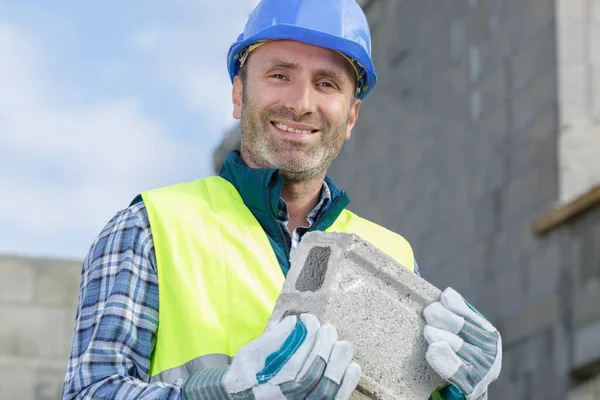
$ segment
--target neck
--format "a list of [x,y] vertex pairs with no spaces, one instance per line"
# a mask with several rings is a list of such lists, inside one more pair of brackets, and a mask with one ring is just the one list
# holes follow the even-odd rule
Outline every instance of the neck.
[[[288,213],[288,231],[293,232],[298,226],[307,226],[307,216],[314,208],[318,203],[325,176],[324,172],[320,177],[306,181],[300,182],[296,182],[284,179],[284,183],[282,188],[281,197],[286,202]],[[251,168],[267,168],[256,161],[246,152],[242,150],[241,157],[246,164]]]
[[307,217],[317,204],[319,200],[324,178],[324,177],[304,182],[284,182],[281,195],[287,206],[289,217],[288,228],[291,233],[298,227],[307,225]]

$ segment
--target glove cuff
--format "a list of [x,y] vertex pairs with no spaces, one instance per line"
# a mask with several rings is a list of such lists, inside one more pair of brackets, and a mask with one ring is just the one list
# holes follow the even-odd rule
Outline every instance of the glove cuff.
[[223,383],[223,378],[230,368],[227,366],[214,367],[216,368],[203,369],[196,372],[184,382],[183,389],[183,396],[184,400],[230,400],[231,398],[227,392]]

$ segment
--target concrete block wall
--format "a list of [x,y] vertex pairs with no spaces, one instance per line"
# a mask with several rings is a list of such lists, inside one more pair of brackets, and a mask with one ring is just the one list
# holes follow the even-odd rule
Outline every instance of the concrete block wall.
[[568,400],[594,400],[600,398],[600,376],[572,390],[569,395]]
[[[564,250],[582,245],[572,241],[566,227],[541,239],[532,236],[531,225],[534,219],[551,209],[558,200],[558,111],[555,8],[555,0],[496,0],[411,1],[375,0],[366,11],[373,27],[373,51],[380,80],[372,95],[365,102],[351,140],[331,168],[330,175],[351,195],[350,209],[404,235],[412,243],[423,276],[441,289],[452,286],[475,304],[504,333],[505,359],[502,376],[490,391],[490,399],[565,399],[571,384],[571,342],[574,332],[570,319],[572,295],[577,289],[568,273],[575,263]],[[582,227],[581,237],[597,237]],[[598,266],[600,255],[588,261]]]
[[566,202],[588,191],[591,187],[600,184],[600,0],[557,0],[557,47],[560,111],[560,137],[559,141],[560,155],[560,201]]
[[81,271],[81,262],[65,260],[52,260],[2,256],[0,260],[0,399],[23,400],[53,400],[59,398],[70,352]]
[[563,307],[568,308],[568,312],[564,313],[564,319],[569,328],[570,338],[572,344],[569,365],[570,371],[573,376],[573,387],[587,387],[589,382],[600,379],[600,313],[600,250],[598,246],[600,239],[600,209],[594,209],[555,234],[562,235],[569,239],[563,242],[561,260],[563,264],[562,281],[562,290],[564,302]]

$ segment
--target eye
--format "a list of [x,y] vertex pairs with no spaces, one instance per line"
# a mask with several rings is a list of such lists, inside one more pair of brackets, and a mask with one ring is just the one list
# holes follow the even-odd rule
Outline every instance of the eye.
[[322,87],[331,88],[335,86],[332,83],[325,81],[321,82],[319,82],[318,85]]
[[334,81],[328,80],[322,80],[317,83],[317,87],[328,90],[333,90],[337,91],[341,90],[339,85]]
[[283,74],[277,73],[270,76],[274,78],[276,79],[281,80],[287,79]]

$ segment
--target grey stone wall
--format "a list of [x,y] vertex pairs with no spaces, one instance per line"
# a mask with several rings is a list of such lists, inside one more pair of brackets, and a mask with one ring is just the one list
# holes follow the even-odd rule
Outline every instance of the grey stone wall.
[[0,256],[0,399],[23,400],[52,400],[60,398],[64,376],[67,367],[73,332],[81,269],[81,262],[62,260],[53,260]]
[[[541,238],[533,237],[530,223],[553,206],[559,198],[558,121],[555,0],[371,0],[364,3],[373,29],[373,52],[380,79],[376,89],[363,106],[353,137],[331,169],[331,176],[350,194],[352,210],[403,234],[413,245],[423,276],[441,289],[450,285],[470,299],[503,333],[505,349],[503,374],[491,388],[490,399],[590,399],[597,395],[600,364],[600,256],[600,209],[595,209]],[[71,261],[0,257],[0,399],[58,399],[70,349],[81,263]]]
[[364,102],[354,134],[329,173],[350,194],[352,210],[404,235],[414,247],[423,276],[440,288],[452,286],[473,302],[504,334],[505,357],[503,373],[491,390],[489,399],[564,399],[578,380],[594,376],[600,355],[600,251],[594,246],[600,241],[600,211],[590,212],[573,223],[539,239],[532,235],[531,225],[534,219],[553,208],[558,198],[558,170],[557,143],[558,131],[555,2],[548,0],[457,0],[441,2],[432,0],[411,1],[375,0],[367,10],[372,25],[374,60],[380,79],[372,95]]

